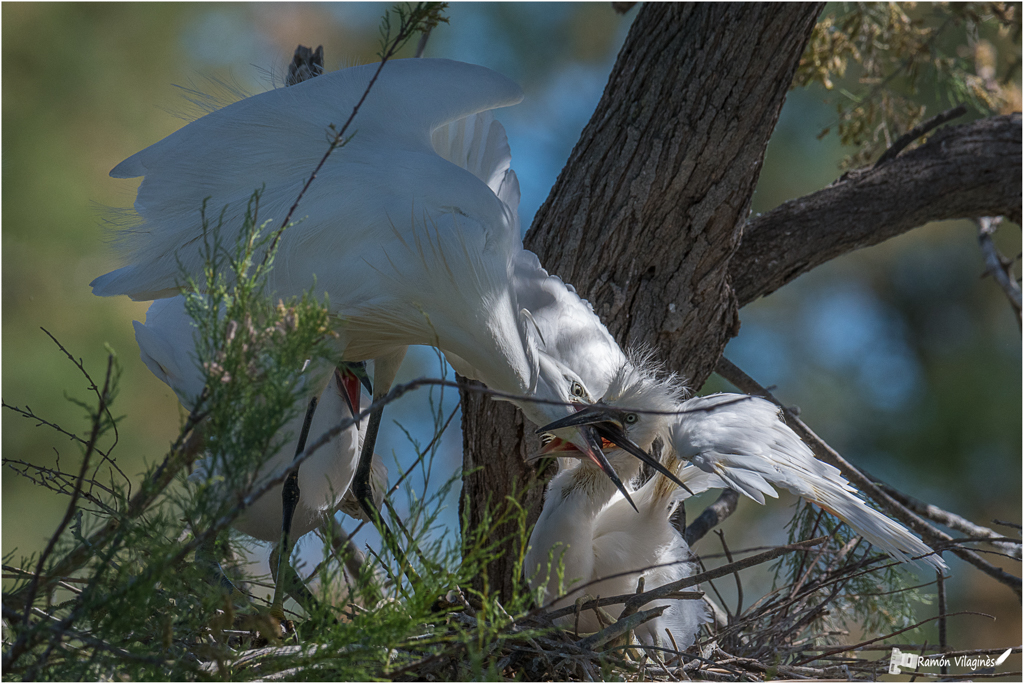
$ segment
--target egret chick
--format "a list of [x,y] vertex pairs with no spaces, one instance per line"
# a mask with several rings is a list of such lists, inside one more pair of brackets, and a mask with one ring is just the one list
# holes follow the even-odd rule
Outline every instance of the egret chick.
[[[659,473],[631,494],[636,510],[585,460],[574,466],[560,458],[559,470],[547,487],[544,506],[530,539],[530,545],[524,564],[524,574],[534,589],[541,589],[544,603],[556,599],[554,607],[569,605],[583,595],[606,597],[634,593],[641,576],[648,590],[691,575],[694,567],[688,545],[669,519],[678,504],[690,494]],[[708,620],[707,610],[702,600],[663,600],[650,603],[645,608],[668,605],[666,612],[635,630],[638,638],[644,644],[676,644],[680,649],[691,645],[700,625]],[[640,462],[630,453],[606,442],[608,460],[628,482],[639,475]],[[677,474],[693,493],[725,485],[719,477],[688,466]],[[542,455],[572,456],[576,446],[555,436],[542,450]],[[605,626],[595,610],[580,612],[577,625],[581,631],[594,632]],[[643,397],[650,406],[670,405],[674,397],[670,389],[658,395]],[[621,614],[622,604],[605,607],[613,618]],[[562,626],[574,626],[574,616],[561,619]]]

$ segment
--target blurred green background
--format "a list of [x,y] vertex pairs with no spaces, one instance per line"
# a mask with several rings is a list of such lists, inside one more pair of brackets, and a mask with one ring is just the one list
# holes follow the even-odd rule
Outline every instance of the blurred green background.
[[[182,126],[196,110],[173,84],[229,98],[231,89],[254,93],[280,84],[296,44],[324,45],[328,70],[376,60],[378,22],[387,4],[15,4],[2,5],[3,71],[2,393],[5,403],[30,409],[71,431],[85,430],[84,412],[66,398],[87,398],[86,381],[39,328],[50,330],[94,375],[101,377],[108,343],[125,369],[115,413],[124,415],[116,455],[121,468],[133,476],[163,455],[182,418],[175,397],[140,363],[130,320],[144,318],[146,304],[91,296],[88,282],[119,265],[108,243],[110,208],[131,207],[137,181],[113,180],[107,174],[118,162]],[[973,223],[951,222],[925,228],[830,263],[741,311],[742,330],[726,351],[729,357],[785,401],[801,407],[804,420],[848,459],[911,494],[987,525],[993,518],[1021,522],[1021,335],[1005,298],[984,270]],[[506,126],[523,191],[522,224],[528,227],[598,100],[635,11],[621,17],[607,4],[488,4],[455,4],[430,40],[426,54],[483,64],[516,79],[527,93],[523,104],[497,113]],[[812,89],[791,92],[768,152],[753,209],[761,212],[836,180],[844,150],[833,136],[815,137],[834,117],[833,93]],[[951,609],[997,614],[997,623],[976,617],[950,618],[951,642],[964,649],[1021,643],[1020,606],[1009,591],[954,559]],[[2,505],[4,559],[41,550],[67,503],[4,468]],[[66,439],[7,410],[3,412],[3,458],[38,463],[74,463],[79,451]],[[763,508],[745,500],[725,526],[733,549],[781,540],[793,499],[786,497]],[[394,415],[407,427],[429,439],[430,424],[422,416],[425,397],[410,397]],[[445,437],[435,480],[447,478],[462,463],[457,424]],[[411,449],[399,430],[386,431],[379,451],[407,463]],[[402,377],[438,372],[434,355],[422,350],[408,360]],[[1003,254],[1020,255],[1020,227],[1005,224],[996,237]],[[752,579],[748,599],[769,580]],[[453,499],[446,520],[457,530]],[[458,399],[449,393],[441,403],[451,409]],[[1020,565],[994,560],[1019,575]],[[728,388],[713,378],[708,389]]]

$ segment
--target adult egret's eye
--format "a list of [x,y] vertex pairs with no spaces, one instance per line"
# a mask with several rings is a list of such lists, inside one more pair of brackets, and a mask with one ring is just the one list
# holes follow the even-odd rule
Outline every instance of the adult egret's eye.
[[625,424],[632,425],[636,423],[640,419],[636,413],[627,413],[623,419]]
[[572,395],[578,398],[582,398],[586,396],[586,392],[582,385],[578,382],[573,382],[571,387],[571,391]]

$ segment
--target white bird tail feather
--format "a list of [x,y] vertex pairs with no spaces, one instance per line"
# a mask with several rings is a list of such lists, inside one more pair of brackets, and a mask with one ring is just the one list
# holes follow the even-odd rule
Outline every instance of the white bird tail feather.
[[672,424],[670,442],[678,457],[689,461],[706,472],[715,473],[730,487],[763,504],[765,495],[777,496],[771,485],[780,486],[797,495],[821,506],[848,524],[870,543],[901,562],[907,562],[916,557],[938,570],[945,570],[947,566],[937,554],[908,529],[868,506],[836,468],[815,458],[808,446],[781,420],[778,408],[764,399],[737,394],[718,394],[691,399],[680,406],[685,412]]

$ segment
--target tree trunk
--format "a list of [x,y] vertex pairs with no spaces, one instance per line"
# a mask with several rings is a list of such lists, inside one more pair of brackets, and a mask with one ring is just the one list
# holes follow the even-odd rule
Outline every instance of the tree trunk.
[[[526,237],[526,247],[536,252],[547,269],[578,288],[623,347],[651,346],[670,367],[684,373],[693,387],[699,387],[712,371],[726,343],[738,330],[737,302],[729,282],[728,263],[740,241],[763,156],[820,4],[768,5],[649,3],[640,8],[596,111]],[[523,495],[523,488],[537,481],[521,457],[538,447],[520,412],[471,392],[463,392],[464,461],[467,472],[463,492],[464,519],[473,530],[483,522],[485,505],[502,507],[515,486],[517,501],[531,511],[527,523],[532,526],[539,512],[542,493],[538,485]],[[507,599],[519,572],[517,554],[505,553],[490,564],[487,577],[477,583]],[[494,530],[501,538],[513,534],[516,526],[512,522]]]

